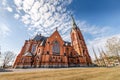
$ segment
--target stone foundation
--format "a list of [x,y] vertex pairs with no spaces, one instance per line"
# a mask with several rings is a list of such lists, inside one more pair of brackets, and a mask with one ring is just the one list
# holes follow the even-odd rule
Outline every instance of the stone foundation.
[[67,65],[41,65],[41,68],[67,68],[69,66]]

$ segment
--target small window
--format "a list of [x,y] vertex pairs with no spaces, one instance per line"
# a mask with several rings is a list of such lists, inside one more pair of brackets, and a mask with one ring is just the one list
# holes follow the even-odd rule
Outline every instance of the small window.
[[60,60],[60,57],[59,58]]
[[52,61],[52,57],[50,57],[50,63]]
[[64,53],[64,56],[66,56],[66,53]]
[[49,54],[49,51],[47,51],[47,54]]
[[52,58],[55,59],[55,57]]
[[78,58],[77,62],[79,63],[80,62]]
[[40,49],[39,48],[38,53],[40,53]]
[[72,56],[72,52],[70,52],[70,56]]

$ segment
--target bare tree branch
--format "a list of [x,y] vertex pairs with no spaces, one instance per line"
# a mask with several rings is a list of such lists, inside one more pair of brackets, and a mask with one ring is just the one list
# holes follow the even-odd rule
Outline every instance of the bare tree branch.
[[4,53],[3,56],[3,66],[2,64],[3,68],[4,68],[8,66],[9,65],[11,65],[9,64],[13,62],[15,58],[15,54],[13,52],[9,51],[8,51]]
[[109,52],[109,55],[116,56],[118,58],[119,64],[120,62],[120,57],[119,59],[120,49],[120,39],[117,37],[113,37],[109,39],[108,39],[106,43],[107,51],[108,54]]

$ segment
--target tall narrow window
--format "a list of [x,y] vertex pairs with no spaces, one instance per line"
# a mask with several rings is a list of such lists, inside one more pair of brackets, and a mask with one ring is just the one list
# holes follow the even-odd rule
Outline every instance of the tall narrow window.
[[54,41],[53,44],[52,50],[53,54],[60,54],[60,46],[58,42],[59,41]]
[[33,43],[31,52],[34,53],[36,49],[36,44],[34,44]]

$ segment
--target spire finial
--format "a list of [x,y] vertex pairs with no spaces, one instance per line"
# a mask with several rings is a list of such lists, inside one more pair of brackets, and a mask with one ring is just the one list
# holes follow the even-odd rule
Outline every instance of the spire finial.
[[72,28],[76,28],[77,26],[74,19],[73,15],[71,15],[72,23]]

